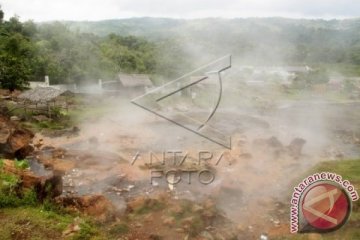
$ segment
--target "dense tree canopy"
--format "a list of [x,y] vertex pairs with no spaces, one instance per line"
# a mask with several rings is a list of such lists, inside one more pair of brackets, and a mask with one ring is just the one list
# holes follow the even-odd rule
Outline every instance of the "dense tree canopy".
[[34,66],[35,52],[35,46],[31,39],[33,32],[29,30],[30,23],[26,24],[22,24],[15,16],[8,21],[1,22],[0,29],[0,82],[2,87],[12,90],[23,87],[32,76],[32,70]]
[[[360,20],[336,20],[332,21],[316,20],[297,20],[270,18],[266,19],[213,19],[183,20],[146,18],[102,21],[98,22],[53,22],[36,24],[30,21],[22,22],[16,17],[4,21],[4,14],[0,9],[0,87],[11,89],[26,87],[28,81],[33,80],[42,81],[47,74],[52,84],[85,81],[94,81],[98,79],[113,80],[119,72],[152,74],[156,79],[159,75],[170,80],[218,57],[231,53],[238,64],[279,65],[324,65],[321,67],[335,66],[351,75],[360,74],[360,37],[359,32]],[[300,76],[302,85],[328,81],[323,72],[317,72],[310,76]]]
[[[13,90],[17,88],[21,89],[27,86],[28,81],[33,80],[42,81],[45,75],[48,75],[52,84],[59,83],[68,83],[80,81],[89,81],[99,79],[113,79],[118,72],[137,73],[152,73],[155,69],[155,45],[141,38],[129,36],[119,36],[114,34],[104,37],[99,37],[93,34],[74,32],[70,31],[64,24],[58,22],[42,24],[38,26],[30,21],[21,23],[17,17],[13,17],[8,21],[0,21],[0,81],[1,87]],[[0,17],[4,16],[1,11]]]

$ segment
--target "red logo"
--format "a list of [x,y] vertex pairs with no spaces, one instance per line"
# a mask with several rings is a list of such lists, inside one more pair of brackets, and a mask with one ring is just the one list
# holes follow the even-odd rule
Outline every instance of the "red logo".
[[350,199],[343,189],[335,185],[328,183],[321,182],[309,188],[309,189],[304,196],[301,203],[302,211],[304,217],[308,224],[317,230],[324,232],[335,230],[344,225],[348,218],[350,213],[351,205]]

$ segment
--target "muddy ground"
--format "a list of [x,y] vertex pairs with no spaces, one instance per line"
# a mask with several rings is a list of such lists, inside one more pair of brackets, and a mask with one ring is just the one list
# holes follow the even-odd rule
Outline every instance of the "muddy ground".
[[[137,107],[124,99],[112,99],[101,104],[113,105],[113,110],[107,114],[88,119],[78,126],[81,132],[76,136],[46,136],[40,133],[35,136],[34,143],[40,143],[36,153],[29,158],[43,163],[48,161],[64,173],[63,179],[64,183],[63,196],[79,196],[93,194],[104,195],[115,207],[114,211],[121,215],[126,213],[129,202],[140,197],[155,197],[167,193],[167,203],[187,199],[199,204],[211,199],[224,218],[228,219],[231,223],[222,225],[224,229],[228,226],[234,230],[239,239],[255,239],[265,234],[271,237],[288,233],[288,212],[287,205],[293,187],[306,171],[322,160],[359,158],[360,154],[360,103],[336,104],[312,102],[283,103],[278,105],[275,110],[260,113],[254,109],[242,108],[220,108],[214,117],[208,124],[232,137],[232,149],[227,149]],[[134,225],[133,235],[128,235],[128,239],[143,239],[139,236],[155,237],[162,234],[165,239],[179,239],[188,237],[186,229],[179,227],[162,230],[165,219],[156,222],[138,220],[141,227]],[[207,184],[202,183],[198,176],[199,172],[208,169],[214,176],[214,180]],[[165,172],[176,169],[178,173],[152,179],[155,170]],[[155,211],[153,216],[148,214],[147,218],[159,219],[164,212]],[[195,116],[205,114],[200,110],[192,109],[188,114]],[[186,174],[188,170],[193,172],[190,185]],[[170,184],[166,181],[176,181],[180,175],[182,180],[177,184]],[[202,181],[210,180],[211,176],[204,174]]]

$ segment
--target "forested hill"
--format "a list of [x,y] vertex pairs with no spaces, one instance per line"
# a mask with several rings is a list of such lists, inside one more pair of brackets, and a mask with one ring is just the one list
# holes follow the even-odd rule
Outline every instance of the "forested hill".
[[98,35],[106,35],[110,33],[139,36],[152,40],[175,39],[192,54],[196,56],[210,54],[217,56],[226,53],[230,53],[249,63],[260,62],[305,63],[311,64],[316,63],[341,63],[360,64],[360,18],[344,20],[317,20],[274,18],[223,19],[219,18],[212,18],[192,20],[169,19],[163,18],[131,18],[133,19],[110,20],[91,22],[65,22],[72,30],[94,33]]
[[16,16],[7,20],[3,19],[4,13],[0,10],[0,87],[13,89],[21,87],[31,80],[43,80],[45,75],[49,75],[51,83],[69,83],[81,81],[96,81],[96,79],[114,79],[119,72],[150,74],[154,77],[170,79],[176,77],[216,58],[231,53],[236,64],[255,65],[306,65],[334,70],[346,75],[360,76],[360,19],[338,20],[301,20],[278,18],[223,19],[213,18],[189,20],[158,18],[137,18],[89,22],[58,21],[35,23],[31,21],[21,22]]
[[315,19],[317,20],[301,19],[273,18],[242,18],[236,19],[210,18],[189,20],[179,19],[142,17],[142,18],[117,19],[97,21],[63,21],[73,29],[77,29],[83,32],[90,32],[99,35],[106,35],[110,33],[114,33],[124,35],[135,35],[158,38],[159,37],[168,37],[173,34],[200,31],[202,32],[210,30],[222,29],[229,32],[231,36],[241,33],[249,33],[252,31],[266,30],[266,32],[278,33],[283,32],[292,32],[321,30],[336,31],[360,31],[360,18],[340,20],[327,20]]

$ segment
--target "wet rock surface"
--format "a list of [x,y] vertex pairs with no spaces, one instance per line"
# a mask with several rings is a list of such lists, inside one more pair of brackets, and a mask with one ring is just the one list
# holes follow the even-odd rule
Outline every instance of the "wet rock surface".
[[37,195],[37,198],[41,201],[46,198],[53,198],[62,194],[62,176],[49,171],[40,172],[30,166],[30,169],[22,169],[17,166],[16,165],[15,161],[11,160],[4,160],[3,172],[13,174],[19,177],[20,181],[18,184],[18,189],[20,190],[23,188],[34,189]]
[[[309,161],[304,161],[304,147],[311,145],[311,139],[297,134],[280,136],[270,131],[274,127],[274,123],[260,118],[243,115],[238,118],[231,114],[227,118],[215,119],[220,127],[230,130],[231,125],[237,125],[236,133],[241,135],[233,151],[225,155],[220,165],[215,167],[216,179],[210,186],[201,185],[195,181],[190,186],[186,184],[171,187],[162,179],[150,184],[149,171],[153,169],[168,171],[173,169],[173,165],[154,164],[150,166],[141,158],[138,164],[131,166],[129,161],[137,151],[155,151],[159,156],[164,148],[164,135],[159,134],[158,138],[146,137],[139,128],[140,136],[127,134],[124,126],[117,127],[113,122],[106,122],[106,126],[91,124],[92,133],[82,137],[83,127],[60,131],[55,131],[48,135],[56,141],[63,141],[62,137],[67,139],[57,145],[49,142],[44,136],[34,145],[37,149],[32,155],[35,164],[31,167],[38,176],[43,176],[50,172],[55,174],[58,178],[50,178],[52,183],[58,183],[62,180],[62,188],[54,189],[56,199],[59,204],[69,209],[93,216],[102,221],[111,221],[119,216],[128,226],[129,232],[119,239],[264,239],[288,233],[288,226],[285,224],[288,220],[287,206],[284,199],[274,200],[273,196],[285,196],[292,187],[284,184],[283,177],[291,175]],[[172,136],[166,139],[177,139],[180,147],[190,151],[201,141],[201,146],[209,147],[206,140],[192,141],[192,138],[174,131]],[[339,138],[346,143],[358,143],[358,135],[347,132],[338,132]],[[189,161],[176,170],[200,170],[205,168]],[[74,222],[63,235],[68,236],[79,230],[79,222]],[[0,132],[0,140],[6,138],[6,145],[11,133],[4,125]],[[157,129],[161,133],[167,123],[157,124],[145,129]],[[340,157],[342,147],[335,144],[332,154]],[[258,135],[245,132],[254,128],[262,130]],[[11,142],[14,147],[20,146],[16,140]],[[230,219],[238,223],[236,229]],[[284,132],[288,133],[290,128],[285,128]],[[173,159],[164,159],[170,163]],[[106,133],[107,126],[112,126]],[[210,166],[205,169],[215,170]],[[49,180],[41,178],[44,183]],[[266,134],[261,132],[270,130]]]
[[239,232],[234,224],[223,215],[221,211],[217,209],[216,204],[213,200],[209,199],[203,202],[195,202],[187,200],[174,198],[174,194],[163,192],[151,197],[141,196],[133,198],[127,202],[127,213],[130,217],[127,223],[131,230],[124,237],[131,239],[156,239],[237,239]]
[[14,158],[23,159],[27,156],[33,151],[33,147],[30,145],[34,136],[34,133],[26,129],[21,127],[17,124],[11,122],[9,118],[0,114],[0,154],[8,158]]

